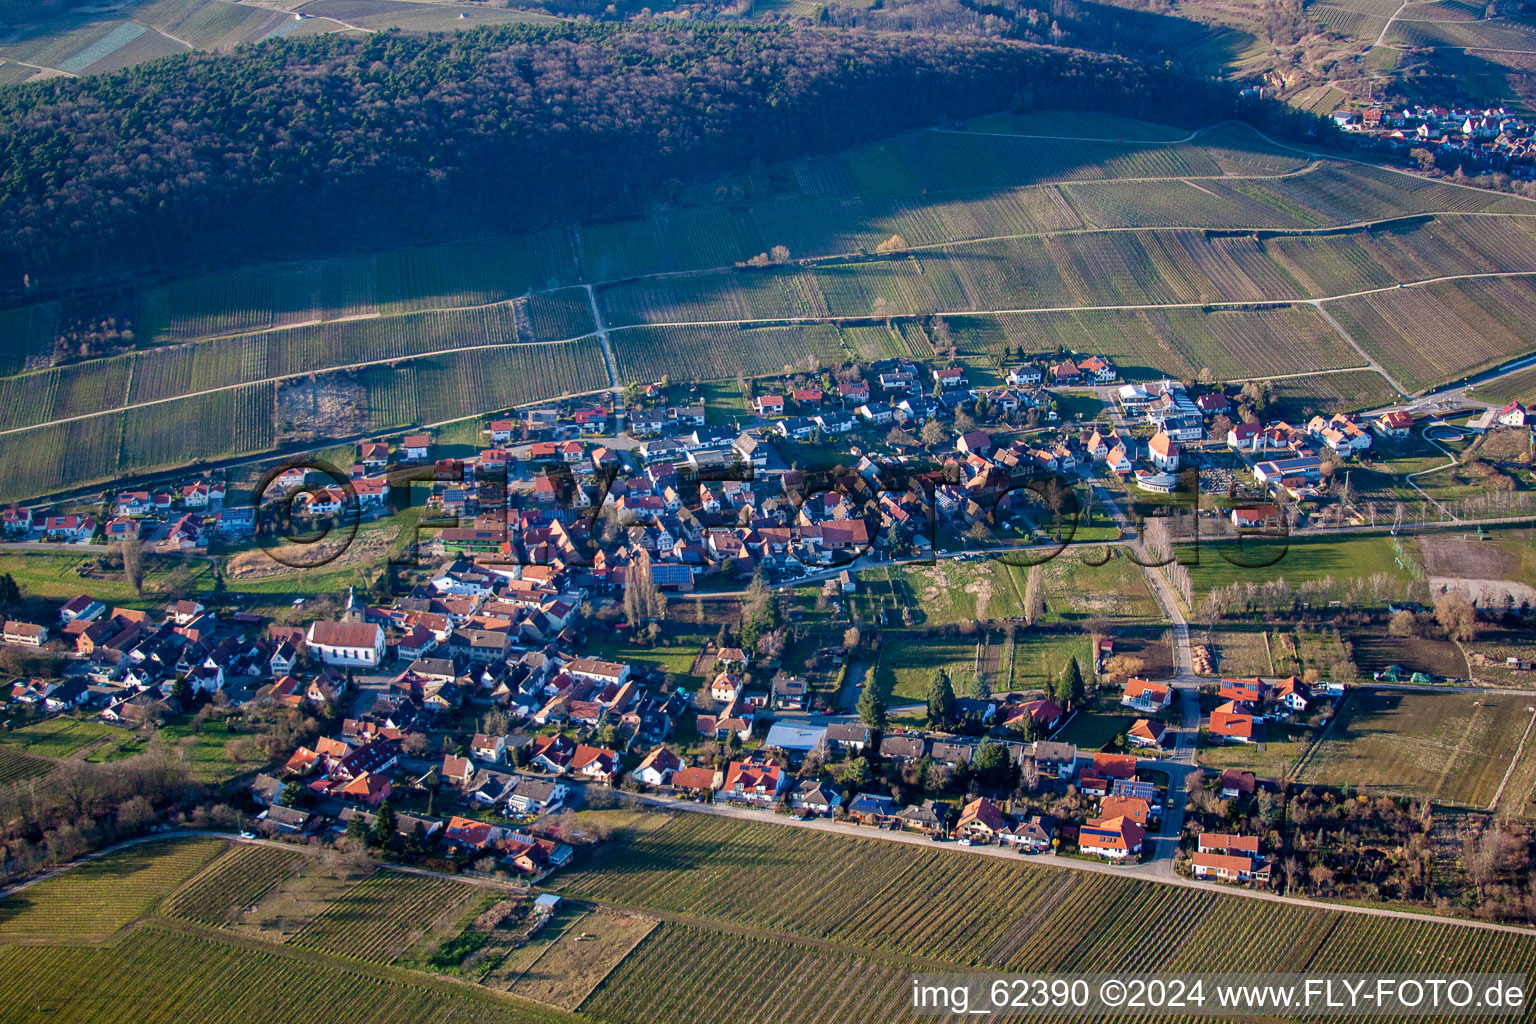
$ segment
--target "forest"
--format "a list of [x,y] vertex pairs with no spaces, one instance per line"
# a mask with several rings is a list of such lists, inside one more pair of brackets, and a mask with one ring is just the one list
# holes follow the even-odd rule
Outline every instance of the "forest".
[[[625,213],[677,193],[685,184],[757,164],[841,149],[918,126],[1005,109],[1092,107],[1174,123],[1205,123],[1238,113],[1236,89],[1119,57],[1012,41],[813,28],[589,25],[517,26],[422,37],[383,32],[360,40],[333,35],[269,42],[224,55],[190,54],[152,61],[116,73],[0,89],[0,294],[38,296],[131,276],[440,239]],[[1272,130],[1286,130],[1271,110],[1246,110]]]

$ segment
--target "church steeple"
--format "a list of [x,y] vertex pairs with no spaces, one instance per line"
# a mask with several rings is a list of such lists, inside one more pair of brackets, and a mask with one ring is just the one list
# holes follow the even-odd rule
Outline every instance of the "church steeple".
[[342,616],[342,622],[363,622],[365,617],[363,605],[358,600],[355,593],[355,587],[349,587],[348,597],[345,610]]

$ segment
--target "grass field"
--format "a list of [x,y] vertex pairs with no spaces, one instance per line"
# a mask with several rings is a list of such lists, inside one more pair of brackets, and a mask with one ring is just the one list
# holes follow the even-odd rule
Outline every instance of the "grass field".
[[1269,723],[1266,730],[1266,741],[1261,744],[1227,744],[1200,748],[1196,757],[1200,764],[1218,771],[1227,768],[1236,768],[1254,772],[1257,776],[1279,779],[1287,778],[1312,742],[1313,730],[1288,724]]
[[220,783],[244,772],[264,766],[268,763],[264,753],[245,758],[230,747],[240,736],[250,737],[256,732],[252,726],[238,723],[200,723],[189,713],[169,719],[148,737],[109,727],[110,736],[88,754],[87,759],[96,762],[118,760],[161,745],[169,749],[180,763],[186,766],[193,778],[203,783]]
[[1396,793],[1480,807],[1490,804],[1530,720],[1528,698],[1490,693],[1472,694],[1395,691],[1363,687],[1351,691],[1336,719],[1299,774],[1301,783],[1354,786],[1362,791]]
[[521,967],[508,989],[512,994],[569,1010],[576,1010],[594,989],[659,924],[655,919],[631,914],[589,912],[574,915],[561,925],[553,940],[542,944],[537,956]]
[[143,597],[117,573],[101,573],[94,564],[95,548],[87,554],[61,546],[60,552],[6,552],[0,555],[0,572],[13,576],[26,598],[61,602],[83,593],[89,593],[110,606],[146,608],[153,604],[164,604],[166,596],[196,591],[205,585],[203,580],[209,571],[204,563],[188,565],[186,559],[147,557],[144,593]]
[[975,677],[977,638],[954,639],[886,634],[874,685],[894,704],[926,701],[928,688],[936,671],[941,668],[947,672],[957,695],[963,694],[967,682]]
[[1109,712],[1086,709],[1077,713],[1059,733],[1052,737],[1056,741],[1075,744],[1085,753],[1102,750],[1131,726],[1138,716],[1126,715]]
[[94,721],[60,716],[47,719],[11,730],[0,731],[0,745],[33,755],[56,758],[69,758],[88,746],[103,740],[119,739],[128,735],[123,730]]
[[225,849],[221,840],[198,839],[171,843],[151,843],[108,854],[0,900],[0,936],[10,939],[57,939],[102,938],[144,915],[154,904],[177,888],[182,882]]
[[[1209,589],[1239,583],[1261,584],[1282,578],[1292,585],[1328,578],[1339,580],[1366,578],[1382,572],[1394,581],[1405,582],[1413,577],[1408,571],[1399,566],[1389,536],[1377,535],[1361,537],[1289,537],[1278,547],[1256,548],[1250,544],[1251,553],[1238,553],[1232,546],[1210,541],[1202,542],[1198,565],[1189,566],[1196,604],[1200,605]],[[1234,560],[1270,561],[1282,549],[1283,553],[1272,566],[1254,567],[1236,564],[1222,557],[1223,550]]]

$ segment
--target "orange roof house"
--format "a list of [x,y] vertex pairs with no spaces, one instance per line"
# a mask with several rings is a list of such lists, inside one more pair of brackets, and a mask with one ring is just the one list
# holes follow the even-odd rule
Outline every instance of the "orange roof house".
[[1209,722],[1209,731],[1213,735],[1244,742],[1253,742],[1257,729],[1254,716],[1240,711],[1236,701],[1229,700],[1212,711]]
[[1122,860],[1140,854],[1145,837],[1145,829],[1139,824],[1123,815],[1106,819],[1089,819],[1079,831],[1079,849],[1083,852],[1115,860]]

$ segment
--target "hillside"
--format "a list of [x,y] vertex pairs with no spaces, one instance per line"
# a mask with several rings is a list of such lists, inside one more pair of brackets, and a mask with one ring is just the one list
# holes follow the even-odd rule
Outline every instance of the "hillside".
[[801,29],[557,27],[507,26],[446,36],[280,39],[230,55],[192,54],[152,61],[114,74],[34,84],[0,92],[0,216],[10,228],[0,243],[0,288],[51,288],[107,275],[252,259],[430,240],[627,211],[701,178],[763,162],[838,149],[923,124],[1001,109],[1094,104],[1125,114],[1156,113],[1161,121],[1208,122],[1224,114],[1230,92],[1119,58],[1020,43]]

